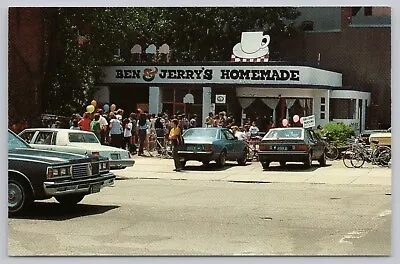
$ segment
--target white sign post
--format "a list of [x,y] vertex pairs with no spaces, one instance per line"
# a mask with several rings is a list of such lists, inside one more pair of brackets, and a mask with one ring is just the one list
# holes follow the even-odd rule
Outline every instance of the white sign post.
[[306,128],[314,127],[315,125],[315,117],[314,115],[310,115],[312,116],[303,117],[303,127]]

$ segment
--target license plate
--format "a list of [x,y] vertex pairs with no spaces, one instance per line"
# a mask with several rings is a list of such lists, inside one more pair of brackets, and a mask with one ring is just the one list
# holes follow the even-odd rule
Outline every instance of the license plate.
[[101,184],[93,184],[95,185],[91,185],[90,188],[90,193],[95,193],[100,192],[101,186]]
[[278,151],[285,151],[289,148],[286,146],[275,146],[275,148],[274,149]]
[[110,156],[111,160],[119,160],[120,159],[120,155],[116,153],[111,153]]

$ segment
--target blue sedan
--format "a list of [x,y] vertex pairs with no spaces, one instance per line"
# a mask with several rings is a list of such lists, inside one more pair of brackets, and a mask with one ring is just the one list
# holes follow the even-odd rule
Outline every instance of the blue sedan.
[[183,133],[184,143],[179,149],[178,154],[184,166],[188,160],[194,160],[199,161],[206,165],[211,161],[215,161],[220,167],[224,166],[226,161],[237,161],[239,165],[246,165],[248,148],[246,143],[236,138],[228,128],[214,127],[212,128],[190,128]]

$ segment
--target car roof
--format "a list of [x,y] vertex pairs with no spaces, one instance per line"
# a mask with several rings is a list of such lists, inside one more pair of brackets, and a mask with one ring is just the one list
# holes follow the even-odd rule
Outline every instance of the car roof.
[[57,132],[61,131],[79,133],[89,133],[89,134],[93,133],[93,132],[81,130],[75,130],[60,128],[27,128],[22,131],[48,131]]

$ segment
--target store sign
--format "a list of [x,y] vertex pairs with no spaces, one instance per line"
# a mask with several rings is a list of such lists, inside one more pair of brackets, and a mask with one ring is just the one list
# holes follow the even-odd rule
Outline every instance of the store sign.
[[217,94],[215,98],[215,103],[221,104],[225,104],[226,102],[226,95],[221,94]]
[[303,127],[306,128],[315,127],[315,117],[313,114],[312,116],[302,117],[303,123]]
[[227,66],[107,66],[102,68],[104,75],[100,80],[104,83],[147,83],[151,84],[162,83],[206,84],[210,83],[229,84],[292,84],[301,85],[303,84],[312,85],[342,86],[342,76],[340,73],[332,72],[307,66],[274,66],[268,65],[262,66],[243,65]]

